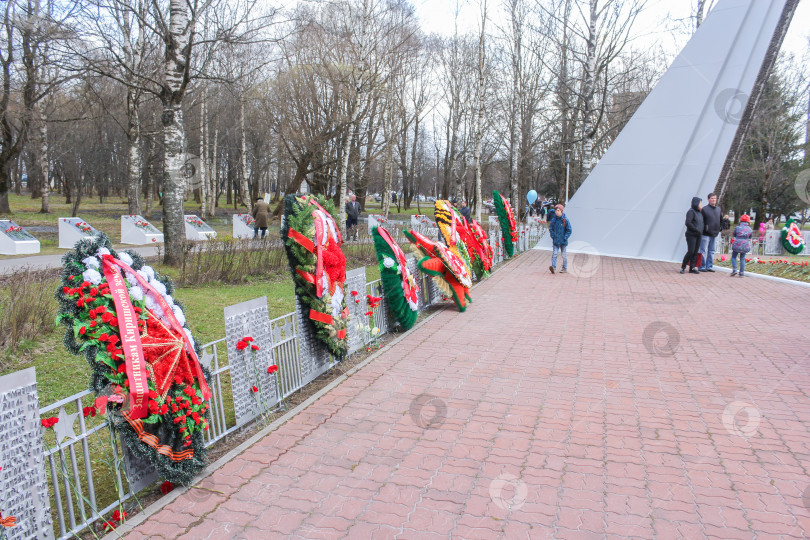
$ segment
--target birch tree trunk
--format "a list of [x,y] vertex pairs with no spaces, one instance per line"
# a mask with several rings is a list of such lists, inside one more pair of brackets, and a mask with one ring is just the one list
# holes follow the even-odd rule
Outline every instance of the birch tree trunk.
[[382,214],[387,219],[389,214],[391,201],[391,195],[393,180],[393,157],[394,143],[392,113],[389,112],[385,121],[386,129],[386,141],[384,169],[384,182],[382,198]]
[[360,104],[361,96],[359,93],[351,104],[349,115],[348,133],[343,142],[342,156],[338,178],[338,209],[340,222],[339,225],[344,236],[346,232],[345,228],[346,218],[346,212],[345,208],[347,199],[347,174],[349,163],[351,144],[357,133],[358,127],[358,119],[361,109]]
[[596,59],[596,43],[598,38],[596,28],[598,17],[598,0],[590,0],[590,9],[588,37],[586,47],[586,59],[583,76],[583,90],[582,94],[583,102],[583,135],[582,168],[581,182],[585,181],[593,167],[593,141],[595,134],[593,119],[593,102],[595,83]]
[[250,191],[248,185],[247,158],[247,149],[246,134],[244,105],[244,101],[240,100],[240,120],[241,142],[241,152],[240,167],[241,179],[240,189],[243,203],[247,208],[248,213],[250,213],[252,209],[252,203]]
[[212,216],[215,215],[218,202],[219,190],[219,178],[218,155],[218,148],[219,128],[217,124],[214,134],[213,146],[211,154],[211,163],[209,169],[209,173],[211,185],[209,191],[210,196],[209,207]]
[[184,0],[170,0],[169,32],[166,38],[166,53],[164,65],[164,88],[161,94],[163,109],[161,120],[163,126],[164,148],[163,217],[165,243],[164,264],[177,265],[182,262],[185,242],[184,207],[184,189],[185,135],[183,119],[182,100],[188,79],[187,64],[190,60],[191,34],[191,24],[189,20],[189,4]]
[[128,175],[127,182],[128,204],[128,211],[130,215],[137,215],[141,213],[140,198],[140,191],[142,160],[140,145],[140,121],[138,107],[138,101],[135,90],[130,87],[127,92],[127,117],[128,121],[127,130],[128,158]]
[[521,24],[518,20],[516,2],[511,2],[511,19],[513,35],[512,67],[513,71],[512,86],[512,99],[510,115],[510,184],[511,204],[513,212],[519,212],[518,173],[519,154],[518,133],[519,112],[521,88],[520,79],[522,68],[522,47]]
[[43,104],[40,100],[35,107],[36,123],[35,140],[33,145],[35,154],[35,165],[38,169],[37,172],[40,178],[41,196],[42,197],[40,213],[50,213],[49,204],[50,179],[49,174],[49,152],[47,122]]
[[200,113],[200,134],[198,174],[200,178],[200,189],[201,207],[200,212],[203,219],[208,216],[208,196],[209,186],[207,172],[207,157],[206,153],[207,145],[207,130],[206,107],[206,95],[204,91],[201,98]]
[[481,160],[483,133],[483,121],[485,90],[484,68],[485,60],[485,27],[487,15],[487,4],[485,0],[482,7],[481,26],[478,48],[478,68],[477,109],[475,131],[474,166],[475,168],[475,203],[473,211],[476,221],[481,221],[482,205],[482,181]]

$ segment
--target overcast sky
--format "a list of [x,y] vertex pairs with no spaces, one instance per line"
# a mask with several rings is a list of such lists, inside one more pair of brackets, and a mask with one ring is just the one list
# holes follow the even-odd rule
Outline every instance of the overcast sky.
[[[678,26],[677,19],[687,19],[692,9],[693,0],[648,0],[645,8],[634,26],[635,30],[634,46],[649,47],[659,44],[674,56],[685,44],[689,37],[686,33],[672,31]],[[456,6],[460,5],[460,13],[458,21],[460,33],[476,32],[479,22],[479,0],[412,0],[423,28],[426,32],[447,35],[453,35]],[[810,21],[810,0],[800,2],[783,45],[783,50],[790,50],[800,57],[807,57],[808,41],[810,30],[804,22]],[[498,0],[488,0],[488,11],[493,21],[502,20],[503,14],[502,2]]]

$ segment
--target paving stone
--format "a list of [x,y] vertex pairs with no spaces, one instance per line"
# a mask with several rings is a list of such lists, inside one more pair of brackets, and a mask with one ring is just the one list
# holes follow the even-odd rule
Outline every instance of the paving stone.
[[473,301],[465,313],[443,310],[308,408],[210,476],[208,490],[192,489],[141,525],[129,537],[260,538],[285,536],[313,538],[752,538],[810,536],[810,511],[803,503],[810,466],[810,374],[806,369],[810,336],[794,323],[755,314],[788,312],[795,322],[810,318],[810,289],[760,279],[732,280],[724,273],[680,276],[677,265],[601,257],[598,272],[590,278],[548,273],[548,252],[529,252],[501,268],[472,292]]

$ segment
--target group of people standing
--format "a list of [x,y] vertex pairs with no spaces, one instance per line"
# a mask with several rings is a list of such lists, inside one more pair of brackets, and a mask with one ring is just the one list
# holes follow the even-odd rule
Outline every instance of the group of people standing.
[[[689,266],[689,273],[696,274],[703,272],[714,272],[713,263],[716,240],[721,232],[730,228],[730,222],[727,215],[723,216],[721,210],[717,205],[717,195],[711,192],[708,196],[708,206],[703,206],[701,197],[693,197],[691,207],[687,212],[685,221],[686,231],[687,252],[683,258],[680,274],[686,273],[686,267]],[[746,214],[740,216],[739,222],[730,237],[732,252],[732,276],[744,277],[745,261],[745,256],[751,249],[751,240],[753,236],[753,232],[750,226],[750,217]],[[740,269],[737,273],[737,261],[738,257]],[[700,257],[701,263],[697,264]]]

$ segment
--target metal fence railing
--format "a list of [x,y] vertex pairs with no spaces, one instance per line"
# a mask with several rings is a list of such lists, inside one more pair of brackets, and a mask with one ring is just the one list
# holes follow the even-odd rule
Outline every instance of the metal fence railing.
[[[40,418],[58,414],[67,421],[78,419],[78,431],[63,437],[48,429],[44,436],[45,447],[44,458],[49,484],[51,507],[50,517],[55,536],[59,540],[74,537],[126,501],[137,497],[137,492],[158,479],[155,471],[133,458],[102,416],[85,414],[93,404],[94,393],[83,391],[39,409]],[[277,397],[256,410],[254,418],[278,407],[281,402],[311,382],[319,373],[304,375],[303,369],[300,320],[295,311],[270,320],[272,343],[271,357],[279,368]],[[205,435],[205,445],[209,448],[245,426],[244,422],[237,424],[234,412],[233,390],[231,384],[231,363],[227,360],[226,337],[202,345],[201,361],[210,371],[212,396],[206,417],[210,426]],[[363,345],[367,345],[394,329],[395,321],[389,313],[380,280],[365,283],[365,294],[382,298],[378,306],[373,308],[366,306],[373,314],[377,334],[367,325],[349,331],[361,331]],[[414,257],[408,257],[408,263],[420,288],[418,307],[422,310],[439,301],[442,295],[429,276],[418,271]],[[520,239],[516,247],[517,253],[532,248],[546,230],[541,227],[524,227],[519,231]],[[493,268],[505,260],[498,224],[489,223],[490,241],[495,252]],[[105,479],[104,488],[99,490],[101,478]],[[333,362],[325,366],[324,371],[333,366]]]

